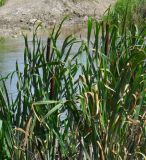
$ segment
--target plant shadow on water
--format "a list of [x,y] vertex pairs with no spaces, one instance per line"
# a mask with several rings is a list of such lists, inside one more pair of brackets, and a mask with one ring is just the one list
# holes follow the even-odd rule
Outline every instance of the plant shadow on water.
[[[28,38],[24,36],[25,45],[24,56],[24,66],[22,72],[19,68],[18,62],[16,62],[16,71],[11,75],[12,79],[15,74],[18,80],[16,83],[17,93],[16,98],[12,99],[8,94],[6,87],[4,78],[0,78],[4,86],[0,90],[0,139],[2,146],[0,146],[0,159],[39,159],[43,160],[66,159],[73,160],[100,159],[102,160],[109,159],[140,159],[145,158],[146,150],[145,151],[146,141],[145,137],[146,133],[146,72],[145,74],[146,67],[145,60],[146,58],[144,37],[146,32],[146,28],[139,30],[134,23],[129,27],[124,24],[126,21],[126,11],[123,19],[118,19],[118,15],[114,15],[114,24],[109,17],[100,23],[90,18],[88,21],[87,40],[79,40],[71,35],[66,37],[61,46],[58,47],[57,43],[60,34],[60,30],[65,19],[61,23],[58,28],[54,27],[52,33],[48,39],[46,47],[37,36],[37,32],[34,32],[32,43],[32,47],[29,47]],[[66,113],[63,119],[59,117]],[[95,36],[91,39],[92,34]]]

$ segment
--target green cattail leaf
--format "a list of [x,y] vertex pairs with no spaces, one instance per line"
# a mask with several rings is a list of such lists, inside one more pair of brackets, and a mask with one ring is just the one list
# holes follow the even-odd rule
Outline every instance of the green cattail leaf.
[[34,106],[38,105],[42,105],[53,104],[58,103],[58,101],[48,100],[49,101],[44,101],[34,102],[33,104]]
[[88,45],[89,47],[89,43],[91,35],[93,23],[93,21],[91,17],[89,17],[88,22],[88,32],[87,39]]
[[51,115],[63,106],[63,103],[60,103],[58,104],[54,107],[44,116],[43,120]]

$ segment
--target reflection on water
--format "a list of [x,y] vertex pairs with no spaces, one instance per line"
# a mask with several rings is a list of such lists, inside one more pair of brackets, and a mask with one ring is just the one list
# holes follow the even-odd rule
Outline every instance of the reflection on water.
[[12,71],[14,71],[15,67],[15,65],[16,59],[19,63],[19,64],[23,63],[23,56],[24,44],[22,39],[19,39],[15,40],[7,40],[4,44],[3,42],[2,47],[0,44],[0,73],[3,75],[5,75]]

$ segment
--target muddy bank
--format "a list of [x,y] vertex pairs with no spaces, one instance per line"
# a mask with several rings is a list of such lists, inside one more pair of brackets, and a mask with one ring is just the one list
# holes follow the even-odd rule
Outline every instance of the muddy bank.
[[86,21],[88,17],[89,16],[93,16],[97,19],[99,19],[103,14],[108,7],[113,4],[116,0],[52,0],[30,0],[7,0],[6,4],[4,6],[0,7],[0,36],[6,36],[10,35],[15,36],[20,35],[22,30],[32,30],[34,22],[37,20],[43,24],[44,28],[47,28],[52,25],[61,21],[65,15],[69,15],[70,19],[66,21],[66,25],[70,25],[78,23],[82,23]]

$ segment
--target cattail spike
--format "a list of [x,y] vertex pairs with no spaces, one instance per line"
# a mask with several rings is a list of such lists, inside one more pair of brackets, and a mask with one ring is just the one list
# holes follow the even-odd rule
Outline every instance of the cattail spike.
[[51,46],[51,40],[48,36],[47,45],[46,57],[46,61],[49,62],[50,58],[50,54]]
[[107,22],[106,27],[106,31],[105,44],[105,55],[108,55],[109,49],[109,42],[110,44],[109,35],[109,24]]
[[54,96],[55,82],[55,77],[53,75],[50,80],[50,100],[52,100]]

